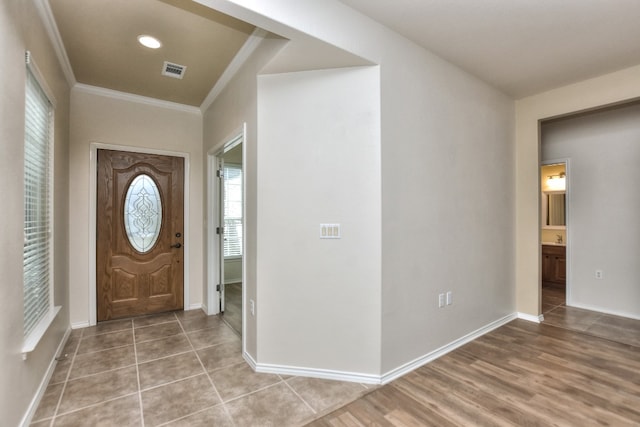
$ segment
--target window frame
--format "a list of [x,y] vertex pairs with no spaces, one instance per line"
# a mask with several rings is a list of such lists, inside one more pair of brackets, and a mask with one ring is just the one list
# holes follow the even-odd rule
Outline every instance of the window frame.
[[[25,51],[25,103],[24,107],[25,113],[25,133],[23,143],[23,204],[24,216],[23,220],[24,228],[26,228],[26,188],[27,134],[26,130],[27,124],[26,119],[28,111],[27,97],[29,81],[33,80],[48,102],[47,133],[47,157],[45,161],[48,165],[48,172],[44,174],[46,189],[46,203],[49,210],[46,214],[48,226],[46,248],[48,278],[47,283],[48,293],[47,310],[39,314],[32,326],[26,331],[26,296],[24,291],[26,286],[24,260],[25,256],[23,251],[23,346],[22,351],[23,359],[27,359],[27,354],[33,351],[55,318],[62,307],[54,305],[54,239],[55,235],[54,228],[55,221],[54,214],[54,184],[55,116],[56,102],[52,92],[35,63],[30,52]],[[25,233],[24,242],[25,247],[27,242]]]

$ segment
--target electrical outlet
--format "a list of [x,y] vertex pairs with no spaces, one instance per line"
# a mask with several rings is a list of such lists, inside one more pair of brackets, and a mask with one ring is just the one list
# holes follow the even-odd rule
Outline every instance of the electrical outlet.
[[597,269],[599,270],[595,270],[595,275],[596,279],[602,279],[603,277],[603,270]]
[[448,291],[446,294],[446,305],[452,305],[453,301],[452,300],[452,291]]
[[250,299],[250,314],[253,316],[255,316],[255,304],[254,300]]
[[439,308],[443,308],[445,305],[445,295],[444,293],[440,293],[439,295],[438,302],[438,306]]

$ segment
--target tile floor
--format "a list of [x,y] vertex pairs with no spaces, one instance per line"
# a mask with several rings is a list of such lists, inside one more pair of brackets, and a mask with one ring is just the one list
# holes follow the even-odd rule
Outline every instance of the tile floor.
[[566,305],[565,289],[545,286],[542,290],[542,306],[544,318],[544,323],[555,326],[578,331],[591,335],[634,346],[640,346],[640,324],[638,320],[572,307]]
[[302,425],[361,396],[371,389],[367,385],[337,381],[254,373],[241,356],[241,342],[239,336],[217,316],[206,316],[200,309],[103,323],[97,326],[73,331],[63,351],[68,356],[58,364],[32,421],[33,426],[238,426],[295,426]]

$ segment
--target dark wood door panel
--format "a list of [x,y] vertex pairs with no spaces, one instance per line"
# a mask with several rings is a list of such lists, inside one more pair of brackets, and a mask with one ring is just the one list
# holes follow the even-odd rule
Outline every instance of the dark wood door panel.
[[98,321],[174,310],[183,308],[183,235],[184,159],[175,157],[105,150],[99,150],[98,155],[97,264]]

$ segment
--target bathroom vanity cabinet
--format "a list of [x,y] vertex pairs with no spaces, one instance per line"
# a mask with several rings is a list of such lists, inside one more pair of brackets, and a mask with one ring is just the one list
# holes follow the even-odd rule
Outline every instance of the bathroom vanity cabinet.
[[565,286],[566,282],[566,247],[559,245],[542,245],[542,283],[548,285]]

